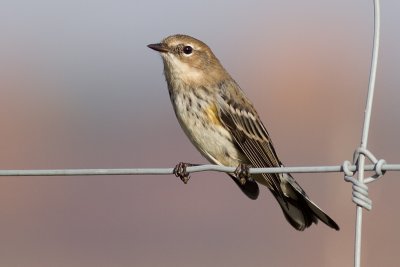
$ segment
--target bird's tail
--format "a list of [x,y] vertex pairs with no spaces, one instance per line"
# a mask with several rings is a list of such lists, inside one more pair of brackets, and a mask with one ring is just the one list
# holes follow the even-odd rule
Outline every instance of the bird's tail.
[[290,174],[281,174],[281,187],[284,194],[283,195],[278,195],[273,192],[281,207],[288,222],[295,228],[300,231],[302,231],[308,227],[313,223],[317,224],[318,220],[319,220],[335,230],[339,230],[339,227],[334,220],[333,220],[323,211],[314,203],[309,199],[307,195]]

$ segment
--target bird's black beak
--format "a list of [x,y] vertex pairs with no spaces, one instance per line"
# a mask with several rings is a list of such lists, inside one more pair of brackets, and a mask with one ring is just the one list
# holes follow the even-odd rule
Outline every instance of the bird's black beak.
[[152,44],[146,45],[150,48],[156,51],[163,53],[169,52],[169,50],[167,46],[165,44],[161,43],[155,43],[157,44]]

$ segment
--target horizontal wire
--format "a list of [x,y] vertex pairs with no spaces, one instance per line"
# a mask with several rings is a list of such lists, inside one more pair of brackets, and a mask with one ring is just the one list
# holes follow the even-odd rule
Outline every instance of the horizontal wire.
[[[32,170],[0,170],[0,176],[79,176],[92,175],[90,176],[99,175],[166,175],[173,174],[174,168],[121,168],[117,169],[54,169]],[[338,172],[344,172],[343,165],[338,165],[334,166],[311,166],[289,167],[259,168],[250,168],[249,171],[251,174],[268,173],[315,173]],[[230,167],[207,164],[203,165],[187,167],[186,172],[191,173],[209,171],[232,173],[238,168],[236,167]],[[400,164],[384,164],[381,168],[382,171],[400,171]],[[375,171],[376,165],[364,165],[364,171]],[[356,165],[350,165],[348,169],[353,172],[357,170]]]

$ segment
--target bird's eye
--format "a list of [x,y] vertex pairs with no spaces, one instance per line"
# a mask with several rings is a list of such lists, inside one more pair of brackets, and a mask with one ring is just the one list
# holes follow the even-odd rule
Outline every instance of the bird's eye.
[[190,46],[184,46],[183,49],[184,54],[189,55],[193,52],[193,48]]

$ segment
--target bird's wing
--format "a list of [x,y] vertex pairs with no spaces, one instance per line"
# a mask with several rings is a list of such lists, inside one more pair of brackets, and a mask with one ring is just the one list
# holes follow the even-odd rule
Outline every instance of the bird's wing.
[[[241,92],[225,90],[221,90],[222,94],[218,98],[219,116],[224,125],[228,128],[236,143],[241,149],[251,163],[252,167],[280,167],[282,164],[278,158],[268,133],[266,129],[252,105]],[[273,193],[283,196],[282,190],[280,186],[280,179],[278,174],[262,174]]]

